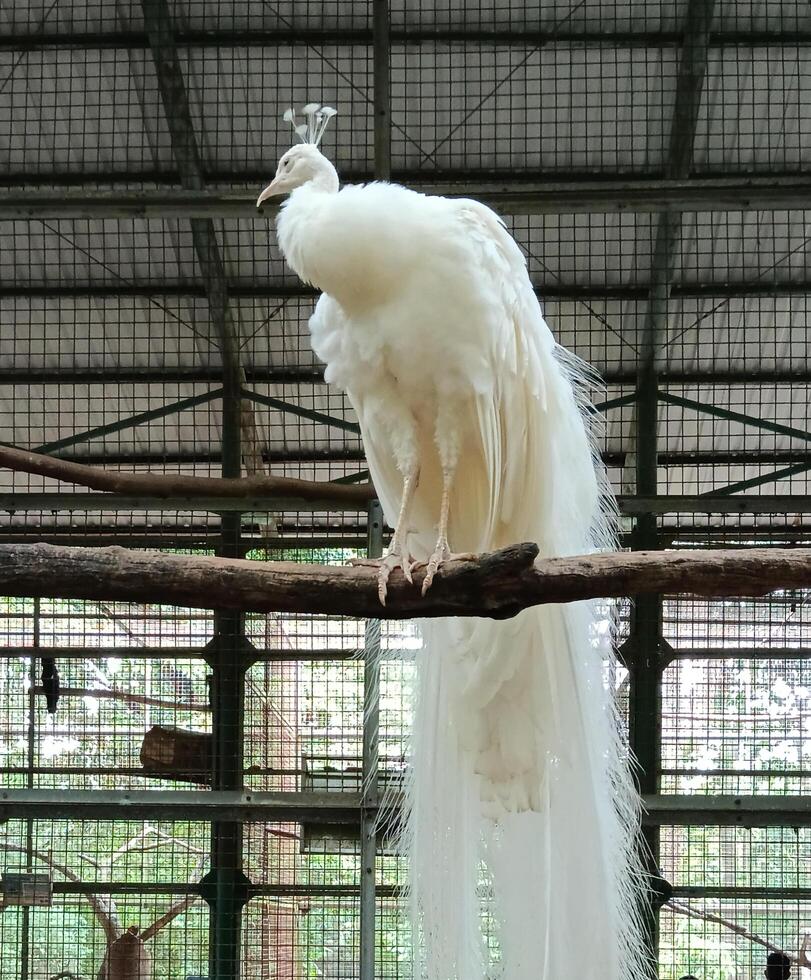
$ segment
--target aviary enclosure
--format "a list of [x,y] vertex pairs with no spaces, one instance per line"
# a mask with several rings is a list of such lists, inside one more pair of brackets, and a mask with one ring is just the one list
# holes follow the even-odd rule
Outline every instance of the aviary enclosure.
[[[291,139],[283,110],[317,97],[341,114],[322,145],[346,182],[388,178],[430,193],[476,197],[500,213],[523,250],[555,338],[593,365],[604,386],[592,395],[606,418],[600,448],[621,507],[622,545],[632,550],[791,548],[809,545],[809,204],[811,197],[811,9],[807,3],[698,0],[542,3],[314,2],[2,2],[0,13],[0,452],[10,446],[119,473],[331,480],[320,497],[168,493],[160,486],[110,492],[28,469],[7,452],[0,462],[0,549],[37,542],[335,565],[382,550],[389,536],[377,504],[348,489],[369,481],[357,420],[310,350],[306,325],[316,298],[281,261],[272,222],[253,205]],[[139,980],[411,977],[403,866],[376,818],[380,794],[408,769],[408,692],[420,636],[409,622],[298,613],[246,613],[127,601],[15,596],[0,600],[0,975],[4,980],[115,979],[114,950],[140,949]],[[661,872],[651,930],[662,979],[729,980],[762,976],[768,952],[786,952],[795,977],[811,967],[811,666],[809,591],[786,587],[760,599],[647,594],[619,601],[620,668],[608,678],[626,715],[647,808],[644,833]]]

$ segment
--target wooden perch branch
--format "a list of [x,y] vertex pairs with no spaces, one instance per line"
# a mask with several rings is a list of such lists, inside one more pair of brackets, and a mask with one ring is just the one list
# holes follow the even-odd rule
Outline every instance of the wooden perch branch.
[[0,595],[126,601],[262,612],[290,612],[399,619],[450,616],[510,617],[529,605],[657,593],[682,593],[701,596],[760,596],[780,588],[811,588],[811,549],[758,549],[617,553],[539,560],[535,544],[520,544],[495,552],[453,560],[441,569],[425,599],[419,595],[424,569],[415,570],[414,585],[407,584],[399,570],[391,575],[386,607],[377,600],[377,569],[366,566],[325,566],[285,562],[260,562],[112,548],[59,547],[46,544],[0,545]]
[[190,476],[179,474],[125,473],[79,463],[7,446],[0,446],[0,465],[14,471],[30,473],[86,487],[93,490],[146,496],[195,498],[217,496],[236,498],[271,497],[330,502],[336,505],[356,505],[363,510],[375,494],[371,484],[343,484],[258,474],[243,478],[223,478]]

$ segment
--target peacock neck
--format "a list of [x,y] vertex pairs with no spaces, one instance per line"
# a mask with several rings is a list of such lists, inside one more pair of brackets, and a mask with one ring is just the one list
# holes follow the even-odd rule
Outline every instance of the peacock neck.
[[278,240],[287,262],[303,280],[323,289],[323,269],[329,250],[324,248],[323,233],[324,219],[337,192],[326,188],[313,180],[293,191],[282,207],[277,220]]

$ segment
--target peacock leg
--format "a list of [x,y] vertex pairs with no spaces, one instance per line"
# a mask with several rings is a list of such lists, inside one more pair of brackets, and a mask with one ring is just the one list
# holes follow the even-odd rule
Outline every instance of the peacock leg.
[[443,488],[440,509],[440,516],[438,528],[438,536],[435,548],[427,564],[425,577],[423,581],[421,592],[424,597],[432,583],[437,570],[448,560],[453,556],[447,538],[450,494],[452,479],[452,474],[443,470]]
[[454,556],[448,543],[448,528],[451,490],[460,454],[459,442],[453,402],[440,400],[437,413],[435,437],[442,468],[443,483],[437,539],[435,548],[427,564],[426,571],[421,590],[423,597],[430,588],[437,570],[447,561]]
[[381,604],[386,605],[387,584],[393,569],[401,568],[406,580],[411,583],[414,563],[407,546],[411,508],[419,481],[419,455],[416,424],[409,407],[399,395],[395,379],[391,379],[390,384],[385,391],[385,395],[367,396],[365,407],[367,413],[374,416],[380,426],[385,432],[393,455],[403,480],[402,494],[393,534],[387,553],[382,559],[355,559],[352,564],[370,565],[378,569],[378,594]]
[[412,572],[414,564],[407,547],[409,512],[419,480],[419,465],[414,461],[404,473],[402,498],[393,536],[387,554],[379,561],[378,582],[378,594],[381,604],[386,604],[387,585],[391,572],[398,567],[402,569],[405,578],[409,583],[413,582]]

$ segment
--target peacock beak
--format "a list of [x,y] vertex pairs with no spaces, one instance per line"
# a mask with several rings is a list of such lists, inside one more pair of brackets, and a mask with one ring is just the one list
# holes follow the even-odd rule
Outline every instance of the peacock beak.
[[287,188],[283,187],[284,178],[277,176],[271,182],[261,193],[257,200],[256,205],[259,209],[269,198],[286,193]]

